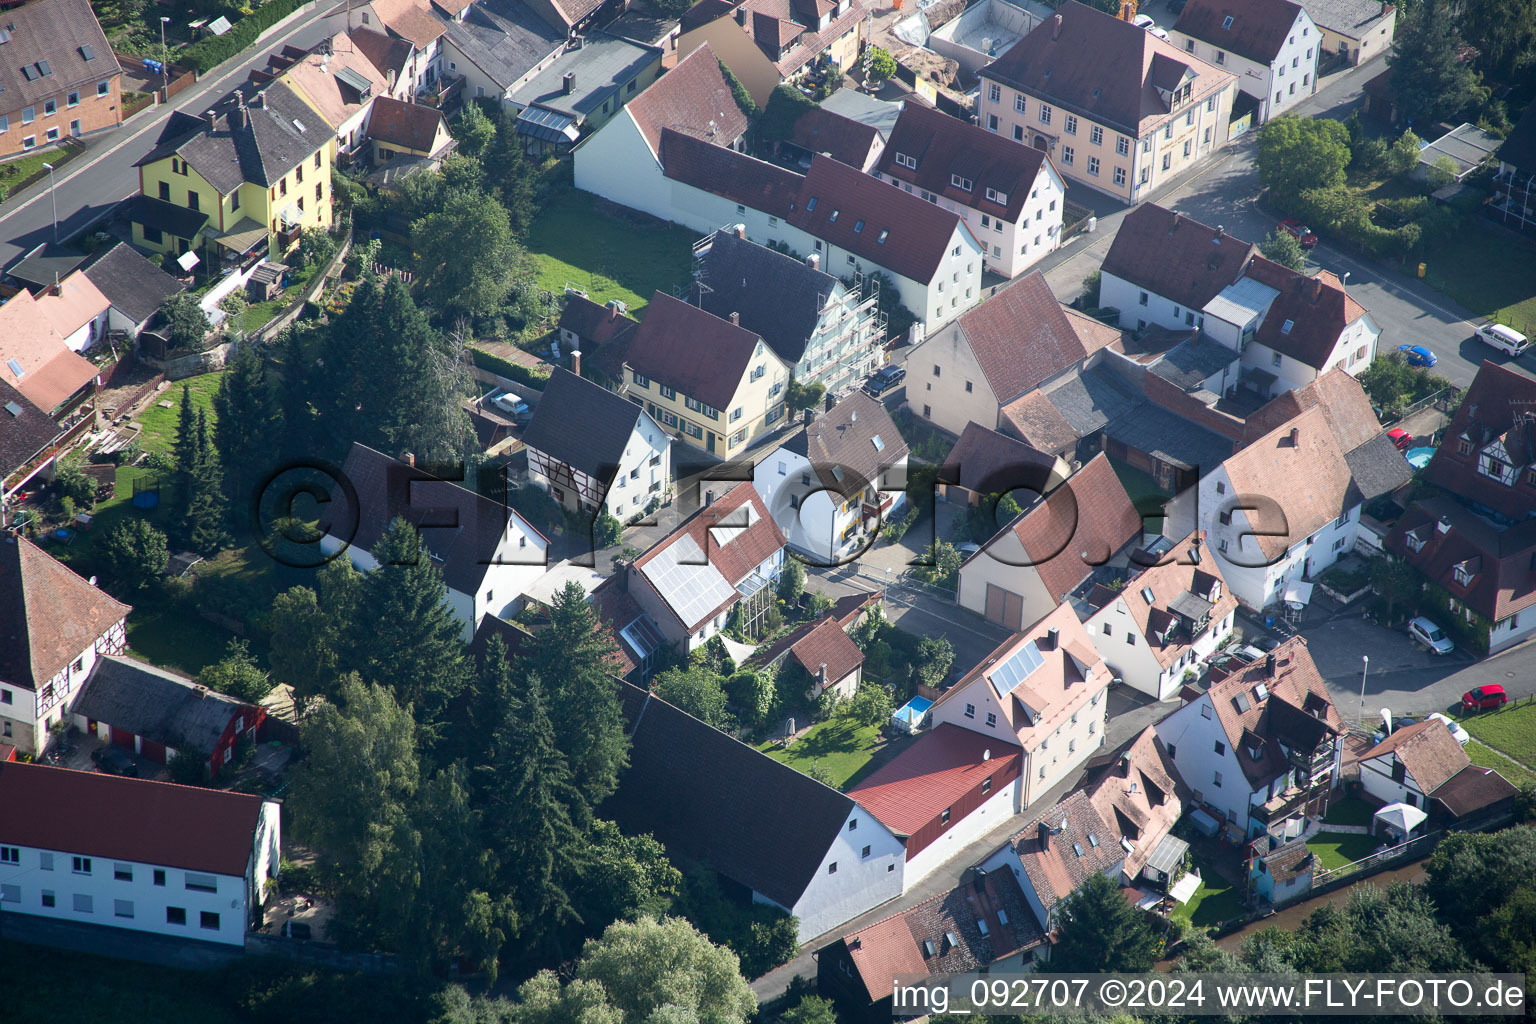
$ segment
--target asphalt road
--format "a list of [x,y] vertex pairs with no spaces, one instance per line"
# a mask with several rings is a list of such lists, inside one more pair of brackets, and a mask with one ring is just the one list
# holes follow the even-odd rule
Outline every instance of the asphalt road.
[[[201,112],[246,79],[249,68],[264,64],[266,55],[288,44],[308,48],[326,35],[324,14],[333,4],[318,0],[302,16],[262,40],[257,47],[215,69],[199,83],[160,108],[139,113],[121,127],[86,140],[87,152],[61,168],[55,183],[59,238],[68,238],[108,214],[119,201],[138,192],[139,178],[134,163],[150,150],[173,108]],[[0,266],[8,266],[31,248],[54,238],[54,210],[47,178],[0,206]]]
[[[1424,345],[1436,353],[1439,360],[1435,372],[1462,386],[1470,383],[1483,359],[1508,363],[1509,358],[1474,339],[1475,316],[1420,281],[1345,254],[1324,241],[1308,254],[1311,264],[1342,276],[1351,295],[1365,307],[1381,330],[1380,351],[1394,351],[1398,345]],[[1276,218],[1255,205],[1262,190],[1255,158],[1257,133],[1252,131],[1189,175],[1153,197],[1153,201],[1244,239],[1260,242],[1275,228]],[[1091,207],[1099,217],[1095,233],[1078,237],[1040,264],[1059,300],[1070,301],[1080,292],[1082,279],[1100,266],[1127,207],[1081,186],[1070,190],[1072,200]],[[1363,85],[1386,67],[1380,57],[1363,66],[1329,76],[1320,92],[1295,108],[1301,116],[1345,118],[1360,105]],[[1521,363],[1536,372],[1536,353],[1527,353]]]

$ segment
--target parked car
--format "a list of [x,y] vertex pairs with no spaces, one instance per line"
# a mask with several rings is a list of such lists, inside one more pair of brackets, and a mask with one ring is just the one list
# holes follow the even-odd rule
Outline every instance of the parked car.
[[510,392],[505,392],[493,398],[493,404],[511,417],[514,422],[521,424],[531,420],[532,411],[527,402],[517,395]]
[[1454,650],[1454,644],[1441,628],[1425,617],[1416,617],[1409,622],[1407,629],[1412,638],[1433,653],[1444,655]]
[[1277,649],[1281,643],[1269,634],[1260,634],[1247,640],[1246,647],[1255,648],[1263,654],[1267,654]]
[[1318,244],[1319,237],[1301,222],[1295,219],[1285,219],[1278,224],[1278,229],[1293,236],[1298,242],[1303,250],[1310,250]]
[[1137,27],[1147,30],[1155,26],[1155,19],[1148,15],[1144,14],[1137,14],[1132,23]]
[[1403,353],[1408,364],[1415,367],[1434,367],[1437,363],[1437,356],[1428,348],[1421,345],[1410,345],[1404,344],[1398,346],[1398,350]]
[[864,386],[865,392],[873,397],[877,397],[901,383],[905,377],[905,369],[899,366],[888,365],[875,372],[866,382]]
[[1467,691],[1462,697],[1461,706],[1463,711],[1494,709],[1503,707],[1508,701],[1507,693],[1501,684],[1485,684]]
[[1399,451],[1405,451],[1413,446],[1413,437],[1409,432],[1402,428],[1394,428],[1388,432],[1388,437]]
[[956,545],[957,552],[967,559],[981,550],[980,545],[974,542],[967,541]]
[[123,748],[109,745],[93,751],[91,756],[99,771],[103,773],[131,777],[137,777],[139,773],[138,764],[135,758]]
[[1428,715],[1427,719],[1437,719],[1445,723],[1448,729],[1459,744],[1464,745],[1470,740],[1470,734],[1461,725],[1442,713],[1435,712]]
[[1477,327],[1476,334],[1481,340],[1490,346],[1511,356],[1519,356],[1529,349],[1530,343],[1526,336],[1506,325],[1492,323]]

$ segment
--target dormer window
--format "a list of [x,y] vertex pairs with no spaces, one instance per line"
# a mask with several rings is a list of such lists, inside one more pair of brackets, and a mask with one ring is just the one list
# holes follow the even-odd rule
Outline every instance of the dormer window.
[[905,167],[912,170],[916,170],[918,165],[915,157],[908,154],[898,152],[895,156],[895,160],[898,166]]
[[1424,546],[1425,542],[1423,538],[1411,533],[1405,535],[1405,543],[1409,550],[1415,553],[1421,552]]
[[1456,565],[1453,570],[1453,575],[1456,582],[1463,586],[1470,585],[1471,581],[1475,578],[1476,573],[1472,571],[1467,562],[1463,562]]
[[1471,450],[1470,441],[1464,438],[1458,441],[1457,450],[1459,455],[1469,455]]
[[951,184],[968,192],[972,191],[974,186],[973,180],[962,176],[958,174],[951,174]]
[[1000,205],[1006,205],[1008,201],[1007,193],[996,190],[992,188],[985,189],[985,195],[987,199]]

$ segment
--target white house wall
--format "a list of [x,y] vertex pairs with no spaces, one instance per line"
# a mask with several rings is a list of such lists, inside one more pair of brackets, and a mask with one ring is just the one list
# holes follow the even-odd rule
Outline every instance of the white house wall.
[[[1035,566],[1028,564],[1030,560],[1016,534],[1007,531],[991,545],[973,555],[963,563],[959,575],[957,601],[963,607],[985,617],[989,584],[1019,596],[1021,600],[1020,623],[1002,623],[1007,626],[1026,626],[1042,618],[1056,607],[1056,600],[1043,583]],[[1072,557],[1072,552],[1068,551],[1056,557]]]
[[[798,942],[806,942],[900,895],[908,882],[904,845],[863,806],[855,805],[839,830],[808,885],[791,911],[799,920]],[[867,857],[862,853],[865,845],[871,849]],[[836,872],[828,870],[835,863]]]
[[1260,101],[1260,121],[1267,121],[1288,111],[1317,90],[1316,67],[1321,40],[1320,32],[1304,10],[1300,10],[1292,27],[1273,64],[1266,65],[1234,53],[1219,45],[1175,31],[1169,35],[1175,45],[1203,61],[1237,76],[1237,85],[1240,90]]
[[1370,795],[1386,804],[1409,802],[1413,807],[1425,808],[1427,802],[1424,794],[1415,782],[1411,774],[1405,774],[1403,783],[1393,781],[1391,774],[1396,757],[1392,752],[1360,762],[1360,777],[1362,788]]
[[[217,891],[212,893],[186,889],[187,874],[200,875],[179,868],[90,856],[90,873],[74,873],[72,852],[50,851],[22,846],[19,864],[0,864],[0,885],[17,886],[19,900],[0,903],[0,914],[20,913],[75,923],[85,923],[243,947],[248,917],[247,878],[233,875],[211,875]],[[186,923],[178,926],[167,921],[168,906],[186,910]],[[200,915],[204,912],[217,913],[217,928],[203,928]],[[156,868],[165,872],[166,885],[156,886],[153,881]],[[119,880],[114,876],[120,867],[131,873],[131,880]],[[76,896],[89,899],[89,909],[76,909]],[[54,907],[43,906],[44,893],[53,894]],[[0,845],[8,845],[0,834]]]
[[626,109],[580,143],[573,152],[574,184],[578,188],[667,221],[675,220],[672,198],[672,182],[664,177],[659,162]]
[[916,885],[972,844],[1020,813],[1020,780],[1016,779],[990,797],[907,861],[907,886]]
[[[1164,745],[1172,748],[1171,757],[1185,783],[1194,794],[1196,804],[1204,803],[1220,810],[1228,821],[1235,822],[1245,829],[1249,818],[1252,794],[1237,758],[1212,704],[1209,694],[1204,694],[1156,724],[1155,732]],[[1224,747],[1221,754],[1215,753],[1218,742]],[[1221,775],[1220,786],[1216,782],[1216,773]]]
[[[642,513],[652,496],[664,498],[671,488],[671,436],[647,414],[637,418],[637,424],[629,439],[613,482],[604,498],[604,508],[623,523]],[[653,467],[648,464],[652,457],[660,457],[659,465]]]

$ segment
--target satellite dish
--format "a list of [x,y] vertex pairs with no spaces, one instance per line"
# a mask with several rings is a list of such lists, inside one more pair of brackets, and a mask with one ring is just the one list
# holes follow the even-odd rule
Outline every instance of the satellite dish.
[[991,758],[991,752],[990,748],[984,749],[983,758],[984,761],[989,761]]

